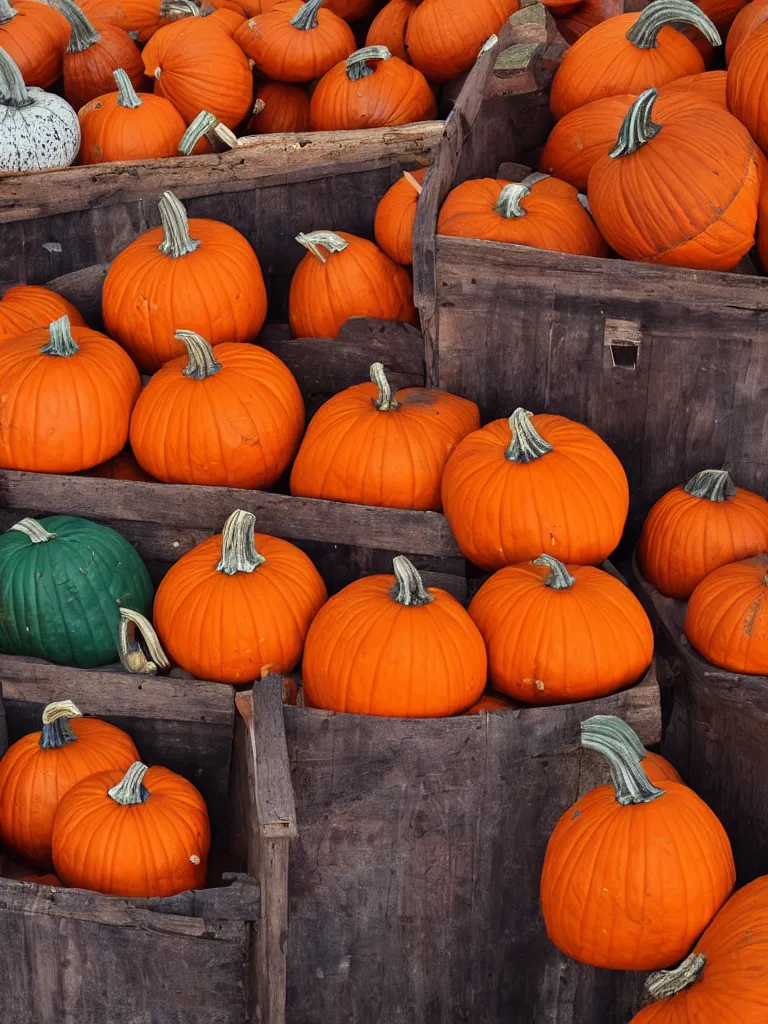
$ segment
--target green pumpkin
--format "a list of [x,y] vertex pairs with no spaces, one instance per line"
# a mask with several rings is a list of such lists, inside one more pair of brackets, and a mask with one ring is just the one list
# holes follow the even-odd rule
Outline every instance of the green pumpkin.
[[153,588],[146,567],[133,547],[116,531],[83,518],[66,516],[53,516],[37,520],[26,518],[0,536],[0,649],[8,653],[40,658],[59,664],[87,668],[105,665],[117,660],[117,637],[121,606],[149,615],[153,599]]

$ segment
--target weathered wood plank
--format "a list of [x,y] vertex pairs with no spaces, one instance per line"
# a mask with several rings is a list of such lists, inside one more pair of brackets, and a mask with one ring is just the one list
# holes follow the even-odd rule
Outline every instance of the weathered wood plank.
[[288,761],[283,720],[283,676],[270,674],[254,684],[250,694],[250,708],[247,694],[239,694],[237,700],[239,710],[251,725],[250,731],[254,767],[255,805],[260,833],[265,838],[294,838],[297,834],[295,805]]

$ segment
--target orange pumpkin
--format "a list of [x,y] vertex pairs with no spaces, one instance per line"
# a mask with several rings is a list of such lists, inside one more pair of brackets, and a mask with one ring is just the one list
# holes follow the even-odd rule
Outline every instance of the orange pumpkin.
[[760,173],[756,148],[747,131],[734,117],[710,103],[694,104],[685,95],[660,98],[654,88],[638,96],[623,122],[615,149],[598,160],[590,171],[588,197],[595,220],[607,243],[625,259],[697,269],[731,270],[754,245],[758,208]]
[[541,171],[566,181],[581,191],[586,192],[589,173],[595,162],[614,148],[618,134],[626,115],[636,96],[625,94],[598,99],[572,110],[555,124],[542,151],[539,164]]
[[62,799],[56,812],[53,836],[53,859],[56,872],[65,885],[125,897],[161,897],[204,887],[211,839],[208,813],[202,796],[190,782],[164,767],[148,767],[137,760],[126,770],[101,771],[78,783]]
[[188,219],[182,203],[170,192],[164,192],[158,203],[162,224],[140,236],[115,258],[106,276],[102,296],[104,321],[110,334],[123,345],[144,373],[151,373],[166,362],[185,353],[184,345],[175,339],[175,331],[181,328],[206,334],[210,344],[251,341],[258,335],[266,316],[266,292],[258,259],[246,239],[231,226],[209,219]]
[[103,22],[109,22],[129,33],[135,33],[136,42],[144,44],[160,26],[160,0],[80,0],[79,5],[88,17]]
[[768,0],[752,0],[737,13],[727,37],[725,48],[726,63],[729,67],[737,50],[746,39],[768,19]]
[[372,242],[344,232],[315,231],[297,236],[296,240],[308,250],[293,276],[289,294],[289,320],[294,337],[337,337],[348,318],[362,316],[417,323],[417,315],[413,302],[411,281],[406,271],[392,261]]
[[727,72],[723,70],[715,70],[692,75],[669,82],[659,90],[660,99],[668,96],[680,94],[686,95],[690,100],[697,99],[714,103],[727,111],[726,91],[727,81]]
[[394,558],[394,575],[377,575],[358,579],[331,598],[319,612],[307,635],[302,669],[306,702],[311,706],[335,711],[382,716],[413,718],[441,717],[455,714],[476,702],[485,688],[487,660],[482,638],[467,612],[450,594],[438,588],[425,588],[419,573],[404,556]]
[[631,1024],[680,1024],[717,1021],[721,1024],[760,1024],[765,1020],[768,1003],[768,982],[765,971],[766,951],[768,947],[768,875],[755,880],[735,894],[722,908],[694,947],[693,951],[677,968],[652,974],[646,981],[644,993],[654,1001],[633,1017]]
[[200,484],[262,489],[275,483],[283,474],[297,450],[305,422],[304,402],[292,373],[276,356],[259,346],[225,343],[213,349],[195,332],[177,330],[175,338],[185,346],[188,355],[170,361],[153,376],[141,394],[131,417],[130,444],[141,466],[155,478],[172,483]]
[[77,783],[88,776],[107,769],[125,769],[139,756],[129,735],[116,727],[96,718],[85,718],[72,702],[66,700],[47,704],[42,714],[42,731],[27,734],[10,747],[0,762],[0,839],[15,855],[40,867],[47,868],[51,866],[51,844],[55,811],[62,797]]
[[646,518],[637,549],[637,561],[643,576],[665,596],[686,601],[697,585],[715,568],[768,550],[768,502],[759,495],[735,486],[726,470],[704,470],[690,479],[686,485],[674,488],[657,501]]
[[747,36],[738,48],[728,68],[727,99],[729,109],[746,127],[754,140],[764,151],[768,146],[768,115],[765,110],[768,94],[768,24],[763,23]]
[[623,12],[623,0],[582,0],[572,10],[555,12],[557,20],[557,29],[566,41],[571,44],[588,32],[592,28],[619,13]]
[[310,104],[309,95],[301,85],[276,82],[266,82],[256,88],[253,114],[247,126],[247,134],[260,134],[306,132],[310,126]]
[[341,18],[347,21],[356,21],[369,16],[375,8],[375,0],[325,0],[324,7]]
[[422,168],[411,172],[406,170],[402,176],[384,195],[377,206],[374,224],[374,232],[377,244],[392,260],[403,265],[411,265],[413,261],[412,252],[412,239],[418,201],[427,168]]
[[433,93],[422,73],[395,57],[383,46],[373,46],[356,51],[348,59],[337,64],[323,76],[312,96],[310,106],[311,128],[316,131],[354,129],[392,126],[432,119],[436,112],[436,101]]
[[760,554],[745,560],[721,566],[709,574],[696,586],[689,600],[685,620],[685,635],[700,654],[713,664],[732,672],[768,675],[768,554]]
[[59,878],[53,873],[47,873],[43,874],[27,874],[19,876],[18,880],[24,882],[55,887],[61,887],[62,884]]
[[541,906],[549,938],[564,954],[591,966],[621,970],[652,970],[679,962],[734,888],[735,876],[734,862],[727,835],[715,815],[693,791],[679,782],[666,781],[661,789],[651,784],[634,749],[609,716],[596,716],[581,723],[582,746],[606,756],[614,784],[596,787],[563,814],[549,840],[541,880]]
[[114,85],[113,73],[118,69],[123,69],[135,89],[140,88],[144,80],[142,60],[137,45],[125,31],[109,22],[96,20],[92,23],[73,0],[57,0],[57,5],[71,26],[71,37],[63,58],[64,96],[76,111],[91,100],[110,92]]
[[249,512],[237,510],[228,517],[223,533],[200,543],[173,565],[159,585],[154,604],[154,625],[167,652],[176,663],[199,678],[228,683],[247,683],[260,678],[264,667],[276,673],[289,672],[300,660],[309,625],[328,596],[323,581],[308,556],[287,541],[254,532],[255,517]]
[[133,363],[114,341],[86,327],[72,327],[66,315],[45,328],[39,328],[6,343],[0,349],[0,378],[3,382],[3,400],[0,404],[0,464],[2,468],[57,473],[75,472],[95,466],[118,453],[126,444],[130,414],[141,387],[139,375]]
[[511,183],[496,179],[484,178],[464,182],[451,191],[442,206],[438,220],[438,234],[512,243],[566,253],[596,256],[605,254],[604,244],[592,218],[583,206],[575,192],[570,195],[558,193],[545,181]]
[[107,461],[87,471],[83,475],[102,478],[151,482],[158,482],[144,471],[129,448]]
[[33,285],[16,285],[7,289],[0,300],[0,347],[5,342],[37,328],[46,327],[53,321],[67,315],[72,326],[85,326],[85,322],[78,310],[63,297],[47,288]]
[[410,60],[431,82],[443,82],[460,74],[472,66],[483,46],[490,37],[498,32],[504,23],[519,8],[519,0],[477,0],[471,4],[463,0],[423,0],[408,19],[405,44]]
[[291,493],[298,496],[341,501],[366,505],[424,510],[439,510],[441,477],[447,459],[460,440],[480,425],[479,412],[475,403],[445,392],[416,387],[393,392],[380,362],[371,365],[371,383],[355,385],[336,395],[323,405],[311,421],[291,472]]
[[142,55],[147,76],[154,80],[154,93],[171,101],[188,125],[203,110],[208,111],[229,128],[234,129],[246,116],[252,105],[253,82],[248,59],[230,35],[224,30],[213,31],[208,19],[190,17],[168,24],[155,33],[144,48]]
[[366,47],[381,45],[386,47],[392,55],[407,63],[411,63],[405,45],[405,37],[408,21],[412,13],[416,10],[417,4],[410,0],[388,0],[375,17],[368,31],[365,43]]
[[462,716],[479,714],[483,712],[500,711],[506,711],[524,708],[524,705],[501,694],[496,693],[492,690],[486,690],[479,700],[467,709],[461,713]]
[[594,699],[613,693],[639,680],[651,663],[653,652],[653,632],[648,618],[636,597],[618,579],[592,566],[566,565],[546,553],[531,562],[502,568],[484,583],[471,602],[468,610],[483,636],[489,656],[489,681],[496,690],[529,704],[557,704]]
[[78,163],[87,164],[124,160],[140,160],[177,155],[180,141],[186,129],[184,120],[169,101],[151,94],[137,94],[129,78],[121,68],[113,73],[119,90],[99,97],[82,106],[78,113],[81,129],[81,142]]
[[247,18],[252,18],[271,11],[283,0],[240,0],[240,4]]
[[346,22],[328,10],[320,7],[323,0],[285,0],[268,13],[249,20],[235,34],[234,39],[255,65],[256,69],[270,79],[288,82],[307,82],[320,77],[355,50],[354,35]]
[[0,0],[0,46],[16,63],[27,86],[37,86],[45,89],[52,85],[61,74],[63,53],[69,43],[71,27],[66,18],[56,9],[33,0]]
[[519,407],[510,418],[497,420],[466,437],[451,455],[443,474],[442,499],[445,514],[463,554],[482,569],[492,570],[538,557],[543,552],[570,564],[591,565],[601,564],[617,546],[624,528],[630,501],[626,473],[612,450],[589,428],[559,415],[531,415]]
[[639,13],[618,14],[591,29],[567,51],[553,79],[550,98],[550,108],[555,117],[559,118],[580,106],[606,96],[637,94],[651,87],[658,88],[672,80],[704,71],[704,63],[695,45],[673,26],[679,24],[691,24],[699,28],[713,45],[720,45],[720,37],[712,23],[691,0],[656,0]]

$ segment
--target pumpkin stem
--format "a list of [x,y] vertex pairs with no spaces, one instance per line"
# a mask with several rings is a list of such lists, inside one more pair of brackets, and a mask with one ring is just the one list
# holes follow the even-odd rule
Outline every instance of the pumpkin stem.
[[403,176],[408,183],[414,188],[418,195],[422,195],[423,187],[414,176],[412,173],[406,170],[407,171],[403,171]]
[[263,112],[266,108],[266,104],[264,100],[258,97],[255,102],[253,107],[252,114],[253,116],[257,116]]
[[521,407],[518,407],[509,418],[508,422],[513,436],[505,453],[506,460],[527,464],[553,451],[553,447],[538,434],[531,422],[531,414]]
[[708,41],[714,46],[721,45],[722,40],[714,24],[692,0],[655,0],[646,7],[626,34],[626,38],[631,44],[640,49],[649,49],[658,47],[658,34],[662,28],[669,25],[690,24],[700,29]]
[[520,183],[531,187],[540,181],[544,180],[552,176],[548,174],[540,171],[533,171],[522,179]]
[[176,340],[184,344],[188,355],[188,362],[182,372],[184,376],[198,380],[204,380],[218,373],[222,368],[221,364],[216,361],[212,348],[207,341],[195,332],[184,330],[177,330],[174,336]]
[[648,803],[664,795],[666,791],[653,785],[642,767],[634,744],[627,741],[623,726],[617,723],[615,716],[598,715],[581,722],[581,745],[587,749],[593,750],[603,755],[608,761],[617,802],[622,805]]
[[71,325],[68,315],[64,316],[49,324],[49,342],[40,349],[40,354],[62,357],[69,357],[79,352],[79,347],[71,334]]
[[646,994],[654,1001],[676,995],[688,988],[699,980],[707,962],[706,954],[701,953],[692,953],[675,968],[651,973],[646,980],[644,987]]
[[179,144],[179,152],[183,155],[190,155],[200,140],[214,130],[219,123],[218,119],[210,112],[202,110],[190,123],[182,137]]
[[171,191],[167,191],[162,194],[158,204],[164,235],[163,240],[158,247],[159,251],[175,259],[180,258],[197,250],[200,245],[199,241],[191,237],[186,209],[177,197]]
[[319,230],[308,233],[301,233],[295,236],[295,240],[304,247],[323,264],[327,263],[327,259],[320,250],[321,245],[330,254],[341,252],[348,247],[349,243],[332,231]]
[[137,760],[127,770],[122,780],[107,791],[107,795],[117,803],[123,806],[130,806],[144,803],[150,795],[143,783],[143,778],[148,770],[148,766]]
[[18,13],[10,4],[7,0],[0,0],[0,24],[5,24],[12,20]]
[[127,74],[121,67],[112,72],[118,88],[118,105],[125,108],[135,109],[141,106],[142,102],[135,90],[133,85]]
[[721,502],[733,498],[736,493],[736,488],[727,470],[703,470],[693,476],[684,487],[684,491],[690,495],[714,502]]
[[596,724],[603,720],[607,720],[616,735],[620,734],[625,742],[632,750],[641,761],[647,756],[648,752],[636,732],[622,719],[615,716],[594,715],[588,720]]
[[346,71],[349,81],[356,81],[374,74],[376,70],[368,65],[367,61],[385,61],[391,59],[392,55],[388,48],[383,45],[374,45],[359,49],[351,54],[346,61]]
[[0,48],[0,105],[20,109],[31,105],[35,102],[28,92],[22,75],[18,66],[9,54],[4,50]]
[[[159,669],[169,669],[170,663],[151,623],[143,614],[121,606],[117,643],[121,664],[130,674],[148,674],[155,675]],[[140,636],[137,640],[137,629]]]
[[160,6],[160,17],[170,21],[180,20],[187,17],[199,17],[204,16],[201,8],[192,0],[163,0]]
[[102,37],[96,30],[80,7],[71,0],[53,0],[53,6],[63,14],[71,26],[71,35],[66,53],[79,53],[84,51],[100,41]]
[[378,388],[378,396],[373,400],[373,404],[376,409],[381,412],[395,411],[399,406],[385,373],[383,364],[379,362],[374,362],[370,368],[370,379]]
[[530,188],[522,182],[508,184],[504,186],[494,207],[494,211],[506,219],[524,217],[527,213],[520,205],[521,201],[530,194]]
[[240,572],[251,573],[261,566],[266,560],[256,549],[254,533],[255,529],[255,516],[250,512],[236,509],[225,522],[222,539],[222,556],[215,570],[231,576]]
[[73,702],[65,700],[50,703],[44,709],[42,715],[42,730],[39,745],[42,750],[57,749],[69,743],[77,741],[78,737],[72,729],[69,723],[69,719],[75,717],[82,717],[82,714]]
[[651,120],[652,109],[658,94],[657,90],[650,88],[639,95],[630,108],[625,117],[621,126],[615,147],[609,154],[611,159],[623,157],[634,153],[653,138],[662,130],[662,126],[655,123]]
[[393,561],[394,570],[396,581],[389,593],[395,601],[404,606],[417,607],[432,603],[435,599],[426,589],[419,573],[410,561],[404,556],[396,556]]
[[550,571],[543,581],[545,585],[553,589],[558,590],[568,589],[574,586],[576,581],[574,577],[570,575],[566,567],[562,562],[550,555],[543,554],[532,561],[533,565],[548,567]]
[[305,0],[298,12],[290,21],[290,25],[298,30],[308,31],[318,26],[318,12],[323,0]]
[[30,517],[26,517],[10,527],[10,530],[22,533],[28,537],[33,544],[44,543],[56,538],[57,535],[48,531],[36,520]]

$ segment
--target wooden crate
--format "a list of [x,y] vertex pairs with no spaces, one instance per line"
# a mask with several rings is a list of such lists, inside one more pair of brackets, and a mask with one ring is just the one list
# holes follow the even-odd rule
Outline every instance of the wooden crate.
[[740,885],[765,873],[765,850],[768,843],[768,779],[765,772],[765,738],[768,727],[768,677],[733,673],[712,665],[696,652],[683,633],[687,603],[662,596],[641,574],[635,561],[632,566],[633,588],[654,625],[659,679],[665,725],[662,752],[673,762],[684,779],[713,809],[725,826],[732,843]]

